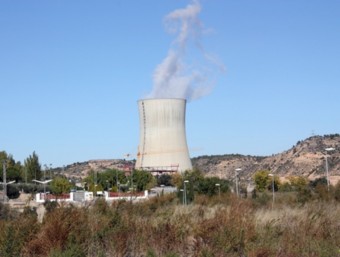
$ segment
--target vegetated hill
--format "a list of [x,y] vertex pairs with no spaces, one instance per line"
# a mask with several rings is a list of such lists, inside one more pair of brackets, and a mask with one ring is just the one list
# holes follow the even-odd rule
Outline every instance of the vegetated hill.
[[83,162],[79,162],[68,165],[61,168],[57,168],[53,169],[54,174],[61,174],[71,179],[77,180],[79,181],[88,176],[91,171],[100,172],[110,169],[124,170],[128,170],[134,166],[134,161],[123,160],[119,159],[108,159],[106,160],[92,160]]
[[[241,168],[239,175],[242,181],[250,180],[255,172],[261,170],[269,170],[273,173],[281,177],[286,177],[292,175],[299,175],[307,177],[311,180],[326,174],[325,167],[325,162],[326,148],[332,148],[336,149],[328,153],[328,160],[330,180],[334,183],[340,179],[340,134],[332,134],[334,135],[314,136],[302,141],[297,142],[291,149],[271,156],[255,156],[235,154],[231,154],[207,156],[203,156],[192,158],[193,167],[197,168],[203,172],[208,176],[216,176],[228,179],[234,179],[236,169]],[[60,168],[53,169],[54,173],[63,174],[68,177],[79,181],[88,175],[90,171],[102,172],[108,169],[128,170],[134,167],[135,161],[114,159],[110,160],[92,160],[84,162],[79,162]]]
[[[261,170],[269,170],[273,173],[281,177],[285,177],[293,175],[299,175],[307,177],[311,180],[326,174],[325,161],[325,156],[328,152],[328,161],[330,180],[334,183],[340,179],[340,134],[333,134],[322,136],[313,136],[305,140],[299,142],[290,149],[281,153],[266,157],[252,156],[247,156],[235,154],[227,155],[201,156],[192,159],[193,166],[206,173],[207,176],[218,176],[223,178],[232,179],[235,177],[235,169],[239,168],[243,169],[239,173],[241,179],[246,180],[250,179],[255,172]],[[334,148],[334,150],[327,152],[325,148]]]

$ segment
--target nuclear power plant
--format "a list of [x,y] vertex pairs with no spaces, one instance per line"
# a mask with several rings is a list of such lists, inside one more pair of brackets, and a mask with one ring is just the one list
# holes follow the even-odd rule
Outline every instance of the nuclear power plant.
[[157,172],[183,172],[187,170],[191,170],[192,166],[189,154],[186,138],[185,122],[186,104],[186,99],[146,99],[138,101],[140,125],[140,138],[135,169],[140,169]]

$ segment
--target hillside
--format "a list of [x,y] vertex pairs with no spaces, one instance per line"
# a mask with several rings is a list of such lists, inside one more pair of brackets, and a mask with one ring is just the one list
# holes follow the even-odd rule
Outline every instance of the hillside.
[[340,179],[340,134],[320,136],[314,136],[302,141],[297,142],[291,149],[271,156],[261,157],[256,156],[230,155],[206,156],[197,157],[192,159],[193,166],[203,171],[209,176],[218,176],[229,179],[235,177],[235,168],[241,168],[240,175],[245,180],[250,179],[253,174],[259,170],[269,170],[273,173],[282,177],[286,177],[292,175],[301,175],[313,179],[317,177],[325,175],[325,162],[326,148],[332,148],[336,149],[327,153],[329,154],[328,161],[330,178],[333,183]]
[[122,160],[120,159],[108,159],[106,160],[92,160],[83,162],[79,162],[71,164],[61,168],[61,167],[53,169],[53,173],[56,174],[62,174],[66,176],[75,180],[80,180],[85,177],[92,171],[101,172],[106,170],[109,169],[128,170],[135,166],[133,161]]
[[[340,134],[320,136],[314,136],[302,141],[297,142],[291,149],[271,156],[256,156],[233,154],[207,156],[203,156],[192,158],[193,167],[197,168],[202,171],[208,176],[218,176],[222,178],[233,179],[235,175],[235,168],[241,168],[239,175],[243,181],[249,180],[256,171],[263,170],[269,170],[273,173],[282,177],[286,177],[292,175],[301,175],[313,179],[317,177],[325,175],[325,162],[326,148],[334,148],[335,150],[329,153],[328,159],[330,179],[334,183],[340,179]],[[67,177],[79,180],[88,175],[91,170],[99,172],[109,169],[113,169],[128,170],[134,166],[134,161],[120,160],[92,160],[86,162],[76,163],[60,168],[53,169],[55,173],[64,173]]]

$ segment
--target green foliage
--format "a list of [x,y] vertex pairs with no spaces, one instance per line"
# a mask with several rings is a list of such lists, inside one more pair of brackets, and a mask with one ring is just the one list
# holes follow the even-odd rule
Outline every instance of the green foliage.
[[[226,256],[230,257],[249,256],[338,256],[339,252],[340,232],[338,225],[340,212],[339,203],[330,204],[322,201],[311,201],[301,205],[291,206],[277,202],[273,209],[269,208],[271,199],[270,193],[259,193],[257,198],[253,200],[237,198],[231,194],[226,194],[219,197],[210,197],[203,195],[196,197],[201,199],[199,203],[194,202],[189,206],[180,206],[174,195],[167,195],[156,197],[144,202],[132,203],[128,201],[119,201],[108,204],[102,199],[95,201],[91,206],[79,207],[63,205],[51,209],[46,213],[42,223],[37,222],[35,210],[27,209],[22,214],[12,215],[5,220],[0,220],[0,256],[20,256],[27,257],[44,256],[55,257],[64,256],[68,257],[103,256],[166,256],[171,257],[198,256]],[[263,203],[256,202],[260,198]],[[289,195],[297,193],[291,191]]]
[[58,195],[65,193],[69,193],[72,186],[70,182],[66,178],[58,176],[59,177],[55,177],[51,182],[51,185],[50,185],[52,193]]
[[256,190],[260,192],[261,192],[265,191],[269,183],[269,171],[263,170],[261,171],[257,171],[254,176],[254,181],[256,186]]
[[315,180],[311,181],[310,180],[309,186],[312,188],[316,188],[318,184],[325,185],[327,185],[327,179],[326,177],[322,177],[320,178],[316,178]]
[[47,213],[49,213],[53,211],[54,209],[58,207],[58,202],[56,201],[51,201],[47,200],[44,202],[44,206],[45,208]]
[[15,186],[11,184],[7,185],[7,195],[9,199],[17,199],[20,195],[20,193],[16,186]]
[[290,185],[294,191],[300,190],[308,185],[308,179],[302,176],[290,176],[288,178]]
[[267,188],[270,192],[271,191],[273,190],[273,186],[274,184],[274,189],[275,192],[279,190],[279,188],[281,185],[279,179],[280,178],[276,176],[272,177],[269,176],[269,178]]
[[96,194],[97,192],[102,191],[104,190],[103,186],[100,184],[90,184],[88,188],[88,190]]
[[183,203],[184,191],[184,181],[189,181],[185,185],[186,190],[187,202],[189,203],[193,201],[195,194],[201,195],[205,195],[210,197],[216,195],[220,193],[226,193],[230,191],[229,181],[225,180],[222,180],[216,177],[204,177],[203,173],[198,170],[199,169],[195,169],[191,172],[187,171],[185,172],[181,180],[178,188],[180,189],[177,194],[179,198]]
[[214,177],[206,177],[198,182],[197,189],[197,193],[200,194],[204,194],[208,196],[211,196],[219,194],[219,190],[222,194],[223,193],[229,192],[229,185],[227,181],[219,179],[220,178]]
[[172,182],[172,178],[171,175],[167,174],[161,174],[157,179],[157,185],[160,186],[162,185],[167,186],[173,186]]
[[27,178],[27,181],[32,181],[33,179],[40,180],[42,176],[42,172],[40,163],[39,162],[39,158],[38,156],[34,151],[33,154],[28,157],[24,162],[24,167]]
[[[31,193],[44,192],[44,186],[41,184],[37,184],[29,183],[27,184],[17,184],[17,186],[19,189],[24,191],[24,193]],[[46,190],[49,191],[50,191],[50,186],[46,185]]]
[[6,175],[7,181],[13,181],[13,180],[17,182],[22,180],[22,167],[20,163],[21,162],[17,162],[13,159],[12,155],[8,154],[4,151],[0,151],[0,179],[2,182],[3,176],[3,161],[5,161],[6,167]]
[[35,234],[39,227],[37,223],[36,214],[35,215],[30,212],[25,211],[20,214],[14,215],[13,214],[11,218],[4,222],[0,220],[0,256],[9,257],[19,256],[23,256],[22,254],[22,250],[25,245],[28,241],[32,239],[33,235]]
[[156,182],[155,178],[154,178],[150,172],[146,171],[139,170],[135,170],[132,175],[133,181],[134,186],[138,192],[145,191],[143,190],[148,190],[155,186]]
[[297,201],[300,203],[305,203],[309,201],[310,199],[311,201],[312,196],[312,192],[310,188],[306,186],[307,187],[300,188],[298,191],[297,197]]
[[85,184],[85,188],[91,191],[93,191],[94,190],[93,185],[95,184],[100,185],[101,190],[96,191],[100,191],[104,189],[107,190],[113,187],[113,186],[120,187],[120,185],[127,183],[127,179],[124,173],[124,172],[113,169],[109,169],[101,173],[91,170],[89,174],[86,178],[83,179],[83,183]]

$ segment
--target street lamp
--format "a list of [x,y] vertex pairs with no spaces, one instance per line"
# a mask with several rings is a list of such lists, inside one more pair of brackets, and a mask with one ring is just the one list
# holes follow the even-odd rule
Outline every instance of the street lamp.
[[239,196],[239,192],[238,177],[239,173],[242,169],[241,168],[237,168],[236,170],[235,168],[235,173],[236,187],[236,192],[238,198]]
[[219,198],[221,193],[220,188],[220,184],[218,183],[216,183],[215,186],[218,187],[219,193]]
[[329,173],[328,169],[329,169],[328,165],[328,161],[327,156],[328,158],[327,152],[329,152],[335,150],[335,148],[330,147],[332,148],[327,148],[325,149],[326,153],[325,158],[326,171],[327,183],[327,190],[329,191],[330,184],[329,177]]
[[186,183],[190,182],[188,180],[184,180],[184,204],[187,205],[187,196],[186,187]]
[[273,195],[272,204],[272,209],[274,207],[275,195],[274,180],[274,175],[272,174],[268,174],[269,177],[272,177],[272,197]]
[[180,190],[182,193],[182,200],[183,206],[185,202],[184,199],[184,189],[180,189]]
[[44,197],[46,194],[46,184],[52,181],[52,179],[48,180],[41,181],[37,180],[31,180],[38,183],[43,184],[44,188]]

